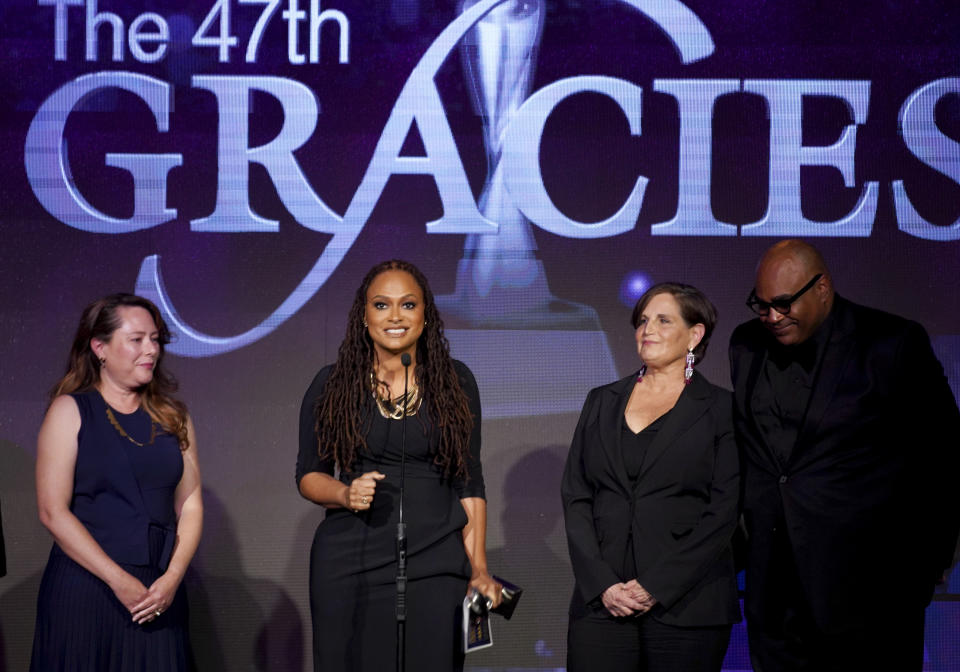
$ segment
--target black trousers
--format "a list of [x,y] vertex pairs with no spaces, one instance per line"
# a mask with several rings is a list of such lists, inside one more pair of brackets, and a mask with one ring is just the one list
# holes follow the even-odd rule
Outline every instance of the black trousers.
[[775,632],[748,625],[748,634],[751,662],[755,672],[874,672],[878,670],[889,670],[899,672],[921,672],[923,665],[923,635],[924,613],[921,609],[916,613],[902,613],[893,608],[888,621],[874,623],[852,631],[834,635],[827,635],[814,630],[786,635],[782,632]]
[[[396,584],[366,585],[364,575],[360,574],[334,582],[319,582],[311,587],[311,606],[314,634],[314,671],[319,672],[391,672],[396,669],[397,632],[395,610]],[[410,672],[460,672],[464,663],[461,604],[467,590],[467,579],[461,576],[441,575],[409,581],[407,585],[407,616],[405,637],[406,669]]]
[[680,627],[663,624],[648,615],[628,618],[613,618],[604,609],[571,621],[568,632],[567,672],[720,672],[727,649],[732,626]]
[[781,542],[776,554],[777,594],[765,596],[765,623],[754,622],[748,613],[747,624],[751,662],[755,672],[873,672],[877,670],[889,670],[899,672],[921,672],[923,665],[924,624],[925,610],[921,607],[904,607],[898,600],[898,593],[895,579],[889,586],[877,586],[877,590],[885,590],[890,592],[889,609],[857,627],[837,634],[823,632],[815,623],[798,576],[788,542]]

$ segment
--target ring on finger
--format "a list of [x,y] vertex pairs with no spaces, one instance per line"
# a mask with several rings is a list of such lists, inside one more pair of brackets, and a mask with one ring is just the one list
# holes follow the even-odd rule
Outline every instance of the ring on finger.
[[362,504],[366,505],[369,501],[369,499],[367,496],[363,496],[361,499]]

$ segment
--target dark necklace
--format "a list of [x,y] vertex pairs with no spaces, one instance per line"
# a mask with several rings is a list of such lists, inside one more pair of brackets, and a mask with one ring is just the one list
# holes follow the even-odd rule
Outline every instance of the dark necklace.
[[112,411],[109,405],[105,404],[107,417],[109,422],[121,437],[125,438],[138,447],[142,447],[154,444],[157,433],[157,424],[151,419],[151,431],[149,441],[145,443],[140,442],[131,437],[123,428],[118,421]]

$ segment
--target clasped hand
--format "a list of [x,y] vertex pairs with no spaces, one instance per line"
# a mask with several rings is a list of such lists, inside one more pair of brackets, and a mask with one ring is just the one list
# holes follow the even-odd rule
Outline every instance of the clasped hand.
[[629,582],[613,584],[602,593],[602,602],[610,614],[616,617],[627,617],[642,614],[648,611],[656,604],[657,600],[633,578]]
[[141,625],[159,618],[173,601],[179,585],[179,580],[168,573],[163,574],[147,588],[135,577],[125,573],[119,582],[114,588],[114,593],[129,611],[134,622]]

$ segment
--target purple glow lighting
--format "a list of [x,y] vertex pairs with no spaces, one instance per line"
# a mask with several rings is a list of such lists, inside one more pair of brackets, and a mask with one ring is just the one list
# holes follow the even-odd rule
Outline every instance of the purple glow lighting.
[[620,286],[619,293],[619,300],[626,306],[632,308],[645,291],[654,284],[653,281],[647,273],[640,271],[633,271],[626,274]]

